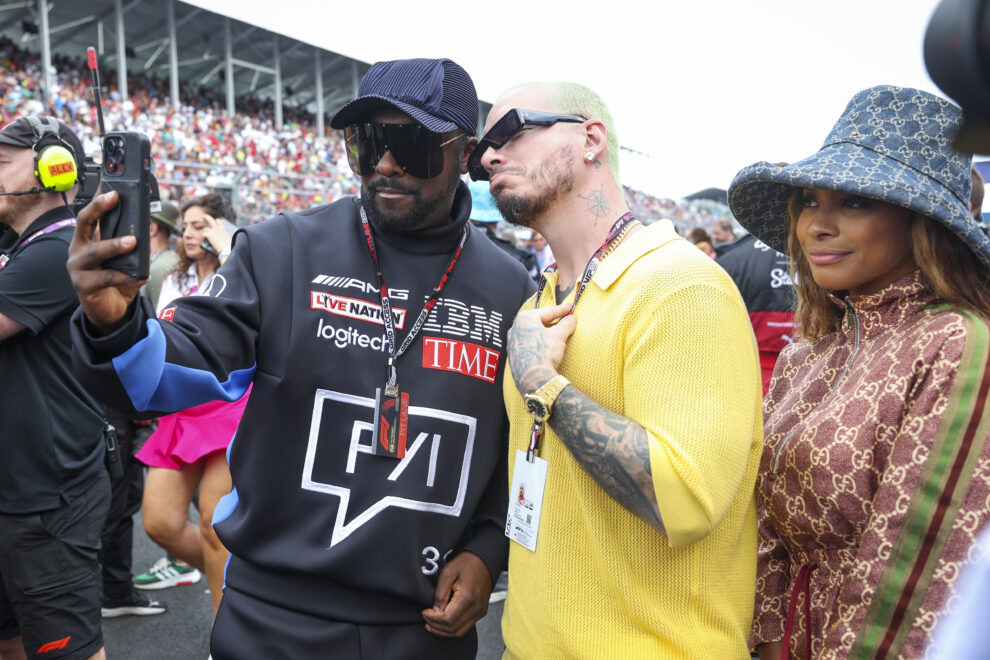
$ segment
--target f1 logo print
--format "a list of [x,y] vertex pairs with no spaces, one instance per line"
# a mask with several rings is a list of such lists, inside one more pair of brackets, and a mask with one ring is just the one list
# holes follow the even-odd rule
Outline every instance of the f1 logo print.
[[[374,399],[319,388],[316,393],[301,483],[303,489],[339,497],[340,501],[331,533],[330,547],[340,543],[356,530],[382,512],[392,507],[456,517],[460,515],[466,496],[477,423],[476,418],[439,409],[416,406],[408,407],[410,444],[401,460],[375,456],[372,443]],[[340,455],[325,449],[320,451],[321,434],[324,442],[338,446],[342,443],[348,447],[346,461],[320,459],[321,455]],[[352,419],[349,438],[340,438],[340,420]],[[322,428],[325,413],[338,438]],[[456,478],[436,479],[439,470],[448,475],[455,474]],[[358,496],[351,487],[365,485]]]

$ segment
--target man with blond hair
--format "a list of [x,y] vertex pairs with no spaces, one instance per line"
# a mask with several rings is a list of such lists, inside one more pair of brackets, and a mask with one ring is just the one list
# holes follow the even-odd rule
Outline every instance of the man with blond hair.
[[[504,218],[542,233],[558,262],[517,316],[509,336],[509,377],[503,386],[510,423],[509,590],[502,626],[507,658],[659,658],[744,658],[754,595],[756,548],[755,478],[762,447],[761,397],[756,347],[742,300],[725,271],[662,223],[644,229],[627,210],[618,176],[618,141],[607,108],[598,95],[580,84],[529,84],[509,90],[494,105],[468,168],[474,178],[487,180]],[[706,350],[714,345],[728,348],[737,360],[712,360]]]

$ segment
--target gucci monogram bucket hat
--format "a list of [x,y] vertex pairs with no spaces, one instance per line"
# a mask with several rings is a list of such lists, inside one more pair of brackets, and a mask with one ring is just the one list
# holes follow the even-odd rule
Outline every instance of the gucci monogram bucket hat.
[[990,267],[990,237],[968,211],[971,188],[971,156],[954,151],[951,142],[962,121],[960,109],[945,99],[920,90],[886,85],[869,88],[854,95],[818,152],[807,158],[785,166],[760,161],[743,169],[733,179],[728,192],[730,208],[739,222],[764,243],[786,254],[790,222],[787,210],[789,200],[796,188],[819,188],[864,196],[916,211],[944,225],[962,240],[984,264]]

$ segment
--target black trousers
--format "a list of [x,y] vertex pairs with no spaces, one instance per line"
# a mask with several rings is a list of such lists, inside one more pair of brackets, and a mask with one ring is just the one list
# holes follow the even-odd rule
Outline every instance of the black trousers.
[[246,658],[287,659],[333,658],[339,660],[471,660],[477,657],[478,640],[476,628],[472,628],[462,639],[440,637],[426,631],[424,622],[401,625],[366,625],[330,620],[282,607],[248,595],[227,585],[215,620],[211,640],[211,655],[216,660],[242,660]]
[[143,465],[133,458],[137,437],[137,427],[131,420],[116,411],[108,410],[108,420],[117,429],[118,452],[121,459],[123,474],[121,478],[111,482],[111,496],[110,509],[101,535],[102,547],[99,556],[102,572],[103,598],[105,603],[129,599],[132,588],[133,515],[140,509],[142,499],[144,478]]

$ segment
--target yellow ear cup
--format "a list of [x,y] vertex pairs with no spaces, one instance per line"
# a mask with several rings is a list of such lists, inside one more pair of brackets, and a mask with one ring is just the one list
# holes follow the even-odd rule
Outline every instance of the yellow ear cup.
[[46,188],[53,188],[57,192],[65,192],[72,188],[77,179],[76,163],[71,153],[67,148],[56,145],[45,147],[37,158],[37,167],[36,174],[42,186]]

